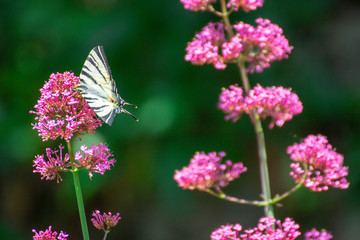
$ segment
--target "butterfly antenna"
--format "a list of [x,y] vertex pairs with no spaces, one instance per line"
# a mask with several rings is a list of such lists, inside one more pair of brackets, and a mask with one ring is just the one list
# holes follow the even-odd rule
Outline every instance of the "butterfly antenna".
[[130,104],[132,103],[125,102],[124,105],[129,105],[135,107],[133,108],[137,108],[138,107],[134,104]]
[[[129,115],[135,119],[137,121],[139,121],[134,115],[125,109],[124,108],[120,108],[120,112],[123,112]],[[134,104],[130,104],[128,105],[132,105]]]

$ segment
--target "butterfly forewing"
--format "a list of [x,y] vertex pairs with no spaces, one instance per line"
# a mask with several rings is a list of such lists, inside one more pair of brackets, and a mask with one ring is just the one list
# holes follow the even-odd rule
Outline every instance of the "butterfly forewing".
[[107,61],[104,51],[102,46],[98,46],[93,48],[90,53],[85,62],[80,75],[80,85],[89,88],[98,88],[97,92],[101,92],[108,95],[105,97],[111,97],[116,96],[116,87],[115,82],[112,77],[110,68]]
[[81,92],[84,98],[89,105],[102,120],[111,126],[116,113],[114,107],[114,103],[110,101],[111,98],[114,102],[118,102],[115,83],[112,77],[110,69],[102,46],[98,46],[93,48],[90,53],[85,62],[80,75],[80,79],[78,88]]
[[130,113],[122,108],[123,105],[129,103],[124,102],[117,93],[116,84],[112,77],[110,69],[102,46],[97,46],[91,50],[85,62],[80,75],[79,86],[78,84],[77,89],[81,94],[89,105],[102,120],[111,126],[114,118],[117,112],[125,112],[136,118]]

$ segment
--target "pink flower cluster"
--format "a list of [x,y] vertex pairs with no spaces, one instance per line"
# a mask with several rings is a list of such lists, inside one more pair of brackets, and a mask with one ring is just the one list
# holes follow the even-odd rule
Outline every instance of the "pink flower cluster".
[[200,33],[196,34],[192,42],[188,43],[186,50],[185,60],[190,62],[195,65],[212,64],[218,69],[225,69],[228,62],[232,62],[242,56],[248,64],[246,69],[248,73],[262,72],[264,68],[270,68],[270,62],[287,58],[292,49],[284,35],[282,29],[277,25],[272,23],[267,19],[258,18],[255,22],[259,25],[256,28],[248,24],[240,22],[232,27],[237,31],[235,35],[229,42],[225,39],[223,23],[210,23],[202,29]]
[[227,155],[223,152],[218,152],[220,153],[213,152],[206,154],[203,152],[197,152],[190,161],[189,165],[181,170],[176,170],[174,177],[175,181],[177,181],[179,186],[184,189],[206,191],[210,189],[210,188],[214,188],[219,191],[221,187],[225,187],[232,181],[240,177],[240,174],[248,170],[241,162],[233,164],[231,160],[226,160],[225,164],[221,164],[222,159]]
[[225,119],[228,120],[232,119],[235,122],[241,117],[242,113],[250,114],[255,109],[260,116],[264,119],[268,117],[272,118],[269,128],[273,128],[276,124],[280,128],[287,121],[291,120],[293,116],[301,113],[303,109],[302,104],[297,95],[290,90],[282,87],[268,87],[264,88],[259,85],[250,90],[248,96],[243,97],[243,90],[239,87],[235,85],[232,85],[228,88],[223,88],[219,98],[218,108],[222,110],[226,114]]
[[67,240],[69,235],[61,231],[59,235],[58,234],[56,231],[52,231],[51,226],[49,226],[49,228],[47,230],[38,232],[34,229],[32,231],[36,234],[33,236],[33,240]]
[[117,215],[112,215],[112,213],[111,212],[102,214],[102,216],[99,210],[97,210],[92,213],[93,218],[91,218],[91,220],[94,226],[95,227],[100,230],[102,230],[106,232],[109,232],[111,227],[112,227],[116,226],[118,222],[121,218],[119,213],[115,214]]
[[65,148],[61,145],[60,145],[58,150],[54,150],[54,151],[49,148],[46,149],[46,156],[48,160],[47,161],[44,159],[44,155],[37,155],[35,158],[33,167],[35,167],[34,173],[40,173],[42,177],[40,179],[53,180],[56,178],[57,182],[62,181],[61,175],[59,174],[63,171],[66,171],[71,165],[69,154],[67,152],[64,157],[61,151]]
[[75,159],[79,162],[79,166],[85,167],[85,168],[89,170],[89,175],[90,179],[92,178],[93,174],[93,172],[99,173],[103,175],[106,170],[110,170],[112,164],[114,167],[115,159],[108,159],[113,156],[110,152],[110,150],[102,143],[98,144],[100,145],[92,145],[92,148],[88,148],[88,147],[84,145],[80,148],[83,152],[84,153],[77,152],[75,155]]
[[248,109],[244,101],[243,92],[242,88],[241,88],[236,85],[232,85],[228,87],[230,88],[223,88],[221,93],[219,97],[218,108],[228,115],[225,116],[225,120],[229,120],[232,119],[235,123],[241,116],[243,112],[247,113]]
[[225,39],[224,32],[224,27],[222,23],[214,23],[210,22],[209,24],[202,29],[200,33],[196,34],[192,42],[189,42],[186,49],[187,53],[184,60],[189,61],[193,64],[197,65],[212,64],[218,69],[223,69],[227,66],[223,63],[222,56],[219,55],[219,46],[223,43]]
[[328,240],[332,239],[333,236],[325,230],[317,231],[319,230],[313,229],[310,231],[305,233],[305,240]]
[[244,9],[243,10],[243,11],[248,12],[254,10],[255,10],[259,7],[262,7],[264,0],[229,0],[229,1],[227,5],[228,8],[234,7],[235,12],[236,11],[240,8]]
[[216,2],[216,0],[180,0],[180,2],[184,4],[184,8],[188,10],[195,11],[205,11],[207,10],[209,5],[212,3]]
[[284,35],[282,35],[283,31],[278,25],[272,23],[267,19],[258,18],[255,22],[259,25],[256,28],[246,23],[240,22],[234,26],[237,32],[235,36],[231,41],[236,44],[237,38],[241,39],[242,49],[241,54],[246,57],[246,62],[248,62],[247,72],[251,73],[258,72],[262,72],[264,68],[269,68],[272,61],[288,58],[288,54],[290,54],[293,47],[289,45],[288,41]]
[[[248,12],[252,10],[256,10],[257,7],[262,7],[263,3],[263,0],[229,0],[227,7],[229,8],[233,7],[236,11],[240,8],[241,8],[246,12]],[[195,11],[204,11],[208,10],[208,6],[213,3],[217,2],[217,0],[180,0],[180,2],[184,4],[184,8],[188,10]]]
[[268,127],[273,128],[275,124],[279,127],[283,126],[284,122],[292,119],[294,115],[297,115],[301,113],[303,109],[302,103],[301,102],[296,94],[291,92],[291,89],[287,89],[282,87],[268,87],[264,88],[260,85],[256,85],[253,89],[249,91],[249,95],[246,97],[245,102],[251,109],[255,109],[261,115],[263,119],[267,117],[271,117],[272,121]]
[[[67,171],[71,171],[71,163],[69,160],[70,158],[68,153],[65,154],[65,156],[61,153],[64,147],[60,145],[58,150],[54,150],[54,151],[49,148],[46,149],[46,154],[47,160],[45,160],[44,155],[37,155],[35,158],[33,167],[35,167],[34,173],[41,173],[41,179],[52,180],[57,179],[57,182],[62,181],[60,173]],[[106,170],[110,170],[110,165],[114,165],[116,159],[109,159],[112,155],[109,150],[104,144],[100,143],[99,145],[93,145],[92,148],[88,148],[84,145],[80,148],[84,153],[77,152],[75,155],[75,159],[79,162],[74,164],[76,168],[81,168],[83,167],[89,170],[89,175],[91,179],[94,171],[103,175]]]
[[[342,155],[337,153],[328,142],[327,137],[320,135],[310,135],[305,138],[303,142],[299,144],[295,144],[287,148],[287,152],[295,163],[293,163],[289,166],[294,170],[290,174],[295,180],[296,182],[303,181],[305,186],[314,191],[320,192],[328,190],[329,186],[336,188],[345,189],[350,186],[345,177],[348,175],[348,167],[343,165],[343,161],[344,159]],[[305,171],[307,171],[304,179],[301,178]]]
[[59,137],[68,141],[74,136],[78,136],[85,132],[89,133],[93,133],[96,128],[101,125],[101,120],[97,118],[95,113],[88,105],[78,92],[71,90],[79,83],[79,78],[72,73],[66,72],[62,74],[62,73],[51,74],[50,78],[40,90],[41,94],[40,98],[35,106],[35,111],[30,111],[30,113],[36,114],[35,120],[37,120],[37,123],[33,124],[33,129],[37,129],[44,142],[49,139],[54,140]]
[[[268,217],[264,217],[259,220],[258,226],[250,229],[245,230],[241,234],[242,226],[239,224],[222,226],[211,234],[211,240],[255,240],[259,239],[274,240],[292,240],[297,238],[301,233],[297,230],[299,229],[299,225],[289,218],[286,218],[282,224],[280,220]],[[275,228],[272,227],[275,225]]]

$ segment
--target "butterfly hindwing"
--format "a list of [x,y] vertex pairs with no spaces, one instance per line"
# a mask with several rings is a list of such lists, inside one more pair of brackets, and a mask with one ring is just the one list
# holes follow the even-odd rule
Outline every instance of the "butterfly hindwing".
[[85,94],[84,98],[88,104],[95,112],[99,117],[101,119],[109,125],[111,126],[114,118],[116,114],[116,111],[112,103],[109,104],[109,100],[97,97],[95,94]]

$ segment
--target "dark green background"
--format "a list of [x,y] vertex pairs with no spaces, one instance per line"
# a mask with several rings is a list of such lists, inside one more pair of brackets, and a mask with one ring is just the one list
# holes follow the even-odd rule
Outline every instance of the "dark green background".
[[[105,125],[76,145],[103,142],[108,144],[118,163],[103,176],[96,174],[91,182],[84,172],[81,179],[88,218],[93,210],[120,212],[123,218],[107,239],[165,240],[208,239],[211,232],[222,224],[238,222],[246,228],[254,226],[263,213],[261,208],[242,206],[222,201],[204,193],[179,189],[173,178],[174,171],[187,165],[195,151],[226,151],[230,160],[244,162],[249,171],[228,187],[225,192],[249,199],[258,199],[260,190],[254,133],[248,117],[244,116],[235,124],[223,120],[224,115],[216,107],[220,88],[239,81],[237,69],[232,65],[222,72],[210,66],[198,67],[184,61],[186,43],[209,21],[218,20],[209,13],[187,11],[179,1],[83,0],[71,1],[21,0],[0,2],[0,152],[1,156],[0,239],[32,239],[32,227],[40,230],[52,225],[54,230],[62,230],[70,234],[71,239],[82,239],[71,175],[64,175],[64,182],[42,181],[39,174],[33,174],[32,162],[36,154],[45,154],[45,148],[57,146],[61,141],[43,141],[31,127],[35,116],[29,114],[40,95],[39,90],[52,72],[72,71],[78,75],[89,51],[96,45],[103,45],[120,93],[124,99],[139,106],[138,109],[127,108],[140,119],[138,123],[124,113],[116,117],[112,127]],[[294,49],[288,60],[274,63],[262,73],[249,76],[253,85],[258,82],[265,86],[272,85],[290,87],[298,94],[304,105],[303,113],[281,128],[267,129],[268,121],[264,121],[264,126],[269,159],[272,194],[284,192],[293,185],[293,179],[288,175],[290,162],[286,153],[287,146],[300,141],[309,134],[325,134],[339,153],[345,154],[345,165],[349,166],[348,180],[351,184],[348,190],[331,189],[322,193],[313,193],[304,188],[282,202],[282,207],[276,207],[275,215],[279,218],[291,217],[300,224],[302,233],[312,227],[329,229],[337,239],[357,239],[360,219],[359,189],[360,165],[360,134],[359,130],[360,108],[360,7],[358,1],[312,0],[295,1],[279,0],[267,0],[262,9],[246,14],[241,12],[231,15],[233,22],[241,20],[253,24],[256,17],[268,18],[281,26]],[[102,239],[102,233],[89,225],[92,239]]]

